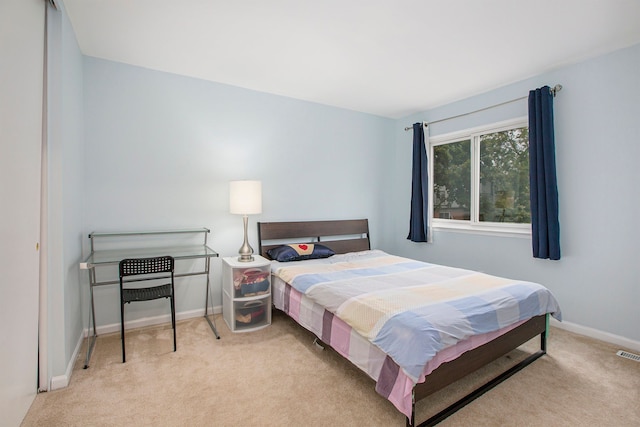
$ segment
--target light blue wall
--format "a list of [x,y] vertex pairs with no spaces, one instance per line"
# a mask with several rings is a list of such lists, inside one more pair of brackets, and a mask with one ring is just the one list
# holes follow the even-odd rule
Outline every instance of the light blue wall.
[[[381,235],[382,211],[386,195],[381,191],[388,176],[388,156],[393,150],[393,120],[122,64],[86,56],[84,60],[85,174],[85,194],[84,231],[141,230],[205,226],[211,229],[210,246],[224,256],[235,256],[242,243],[242,218],[228,213],[228,182],[237,179],[258,179],[263,181],[263,214],[249,217],[249,241],[257,249],[256,221],[369,218],[374,242]],[[177,290],[177,312],[186,312],[204,308],[204,290],[202,278],[182,278]],[[97,326],[119,323],[117,286],[96,288]],[[220,261],[215,259],[213,278],[214,305],[221,305]],[[137,306],[127,307],[128,318],[136,318]]]
[[[485,271],[489,273],[539,282],[549,287],[560,301],[565,321],[640,342],[640,251],[638,247],[640,232],[636,222],[640,215],[640,168],[637,163],[640,158],[640,44],[626,49],[554,71],[474,97],[407,117],[397,122],[395,128],[396,155],[391,166],[394,178],[386,187],[394,211],[385,211],[385,222],[393,222],[394,228],[386,230],[384,245],[396,253],[429,261]],[[559,188],[562,260],[558,261],[532,259],[530,239],[475,235],[435,231],[433,244],[417,244],[407,241],[410,191],[411,132],[404,132],[403,128],[417,121],[431,121],[453,116],[527,95],[529,90],[547,84],[552,86],[558,83],[564,87],[554,100],[558,183]],[[516,117],[527,116],[526,99],[512,104],[430,126],[431,136]]]
[[78,268],[82,255],[82,234],[84,187],[83,152],[83,97],[82,56],[69,20],[63,9],[63,4],[59,4],[60,10],[48,7],[48,142],[47,156],[48,228],[46,247],[47,253],[48,306],[49,378],[62,377],[62,384],[68,380],[64,378],[70,366],[82,332],[81,285]]

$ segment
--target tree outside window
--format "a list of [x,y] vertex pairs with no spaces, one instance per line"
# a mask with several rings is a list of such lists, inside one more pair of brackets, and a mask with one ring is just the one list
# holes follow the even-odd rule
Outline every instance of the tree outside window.
[[471,140],[464,140],[436,146],[433,151],[434,167],[433,199],[434,203],[434,218],[465,220],[470,220],[471,196]]
[[528,128],[520,121],[512,126],[488,128],[481,132],[463,134],[457,133],[455,139],[440,138],[432,144],[433,174],[433,218],[443,224],[461,221],[479,225],[484,224],[530,224],[531,219],[529,195],[529,159]]
[[479,136],[480,156],[479,220],[490,222],[531,223],[529,192],[529,159],[528,128],[524,127]]

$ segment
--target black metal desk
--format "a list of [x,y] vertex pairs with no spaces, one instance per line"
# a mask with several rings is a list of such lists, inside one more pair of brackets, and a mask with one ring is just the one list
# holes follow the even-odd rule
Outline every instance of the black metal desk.
[[[175,273],[174,278],[201,275],[206,275],[205,316],[217,340],[220,338],[215,325],[210,318],[213,314],[213,303],[210,288],[210,259],[219,255],[207,245],[207,237],[210,232],[207,228],[193,229],[135,232],[115,232],[103,233],[93,232],[88,235],[91,240],[91,253],[80,265],[80,269],[87,269],[89,273],[90,289],[90,312],[87,331],[87,351],[84,369],[88,368],[90,359],[97,337],[95,320],[94,287],[108,285],[119,284],[119,279],[101,281],[97,281],[96,268],[108,266],[117,266],[122,259],[129,258],[140,258],[169,255],[176,260],[204,259],[203,271],[184,273]],[[199,234],[203,235],[203,244],[181,244],[180,240],[184,239],[183,243]],[[112,248],[118,244],[118,239],[125,241],[129,247],[123,248]],[[145,241],[147,247],[135,247],[136,239],[153,241]],[[208,313],[209,303],[212,308],[212,314]],[[166,240],[171,240],[172,245],[166,245]],[[104,249],[97,249],[98,245],[104,246]]]

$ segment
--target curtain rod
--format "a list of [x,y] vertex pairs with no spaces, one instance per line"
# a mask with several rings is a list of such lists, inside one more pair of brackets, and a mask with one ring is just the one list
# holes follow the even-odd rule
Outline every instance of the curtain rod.
[[[497,107],[514,102],[528,98],[529,95],[513,99],[489,106],[481,108],[476,110],[445,118],[428,122],[423,122],[423,125],[426,127],[431,124],[449,120],[465,116]],[[553,88],[549,89],[554,97],[562,89],[562,85],[556,84]],[[408,126],[403,129],[406,131],[412,130],[414,126]]]

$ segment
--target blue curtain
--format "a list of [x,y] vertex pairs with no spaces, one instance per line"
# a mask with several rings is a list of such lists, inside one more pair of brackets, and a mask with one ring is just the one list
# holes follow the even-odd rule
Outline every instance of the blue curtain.
[[529,122],[530,189],[533,257],[538,258],[556,260],[560,260],[560,238],[558,212],[558,196],[555,157],[554,127],[553,120],[553,96],[548,85],[538,89],[530,91],[528,100]]
[[411,203],[410,226],[408,239],[414,242],[428,242],[428,189],[428,166],[424,135],[424,128],[422,123],[415,123],[413,126],[413,151],[412,174],[412,190]]

